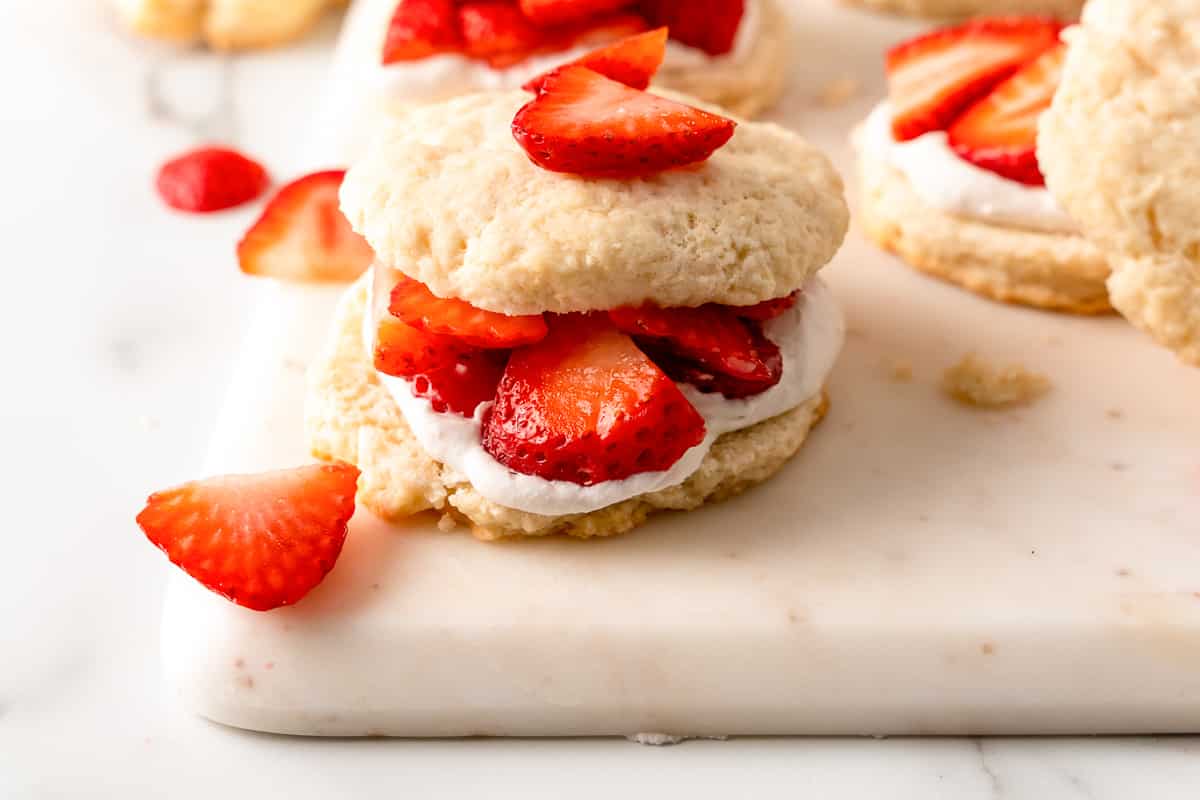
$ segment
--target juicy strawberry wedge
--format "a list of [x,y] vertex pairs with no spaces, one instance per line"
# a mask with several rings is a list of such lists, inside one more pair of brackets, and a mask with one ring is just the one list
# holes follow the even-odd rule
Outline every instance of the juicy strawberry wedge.
[[938,30],[901,44],[887,52],[886,65],[893,122],[893,135],[899,141],[905,141],[934,130],[942,130],[966,108],[1022,66],[1057,44],[1062,24],[1052,19],[1030,17],[980,18],[956,27]]
[[745,0],[642,0],[639,7],[652,26],[668,26],[672,38],[684,44],[701,49],[712,55],[726,54],[732,49],[745,9]]
[[345,171],[326,171],[305,176],[283,187],[268,204],[263,213],[238,244],[237,251],[241,270],[247,274],[304,282],[352,281],[364,272],[373,259],[373,252],[364,239],[354,232],[339,208],[338,193]]
[[548,45],[549,37],[522,14],[519,8],[501,0],[492,0],[488,2],[467,2],[458,7],[459,26],[466,54],[473,58],[485,60],[494,68],[503,68],[519,62]]
[[750,306],[729,306],[730,310],[741,318],[762,322],[778,317],[793,307],[801,293],[797,291],[789,295],[764,301]]
[[[646,88],[663,61],[669,31],[664,27],[626,38],[587,54],[570,64],[585,67],[618,82],[639,90]],[[523,86],[524,90],[539,92],[549,73],[545,73],[532,79]]]
[[206,587],[249,609],[266,610],[296,603],[321,581],[338,560],[355,506],[356,483],[359,472],[354,466],[340,464],[316,465],[252,475],[232,475],[193,482],[151,495],[136,521],[151,541],[166,553],[170,560]]
[[477,308],[462,300],[436,297],[423,283],[403,276],[391,292],[389,308],[391,314],[410,325],[425,332],[453,337],[473,347],[493,349],[511,348],[533,343],[545,338],[548,329],[542,315],[510,316]]
[[409,378],[453,368],[463,357],[478,350],[454,338],[426,332],[405,323],[390,314],[386,314],[377,322],[373,364],[378,371],[392,376]]
[[547,170],[596,177],[627,178],[643,176],[705,160],[734,134],[735,123],[730,119],[648,93],[638,91],[581,66],[568,66],[546,77],[540,95],[519,110],[513,122],[514,137],[535,163]]
[[522,12],[530,21],[539,26],[553,26],[580,23],[602,14],[614,11],[633,4],[633,0],[519,0],[519,5]]
[[667,469],[705,436],[704,421],[671,380],[628,337],[617,330],[603,314],[584,315],[576,314],[553,318],[548,338],[539,343],[513,352],[496,393],[496,401],[483,421],[483,447],[496,459],[517,472],[584,485],[624,478],[636,473]]
[[1046,52],[999,85],[989,94],[972,106],[950,126],[948,133],[949,143],[961,158],[1012,180],[1031,185],[1044,185],[1045,181],[1039,168],[1036,152],[1039,116],[1049,107],[1059,83],[1067,45],[1061,44]]
[[383,64],[422,59],[441,53],[461,51],[463,44],[459,29],[459,19],[455,0],[400,0],[391,19],[384,43],[382,58]]
[[266,190],[270,180],[266,170],[258,163],[233,150],[216,147],[207,147],[191,151],[169,161],[161,167],[156,179],[156,187],[160,196],[167,205],[178,210],[197,213],[207,213],[231,208],[253,200]]
[[735,391],[740,396],[758,393],[778,383],[782,373],[782,361],[778,347],[760,333],[757,323],[741,319],[728,307],[709,305],[696,308],[660,308],[651,304],[638,307],[626,307],[609,311],[609,316],[618,329],[636,337],[656,351],[665,351],[679,361],[698,366],[699,371],[728,377],[740,387]]

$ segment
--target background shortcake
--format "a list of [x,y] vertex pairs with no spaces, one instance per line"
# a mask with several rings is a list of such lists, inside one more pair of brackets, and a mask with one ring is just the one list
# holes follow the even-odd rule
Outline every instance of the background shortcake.
[[590,536],[628,531],[655,510],[693,508],[767,479],[794,454],[827,407],[822,388],[842,343],[843,323],[830,293],[815,274],[839,248],[849,219],[839,178],[823,155],[779,126],[736,122],[684,102],[641,91],[661,54],[644,59],[646,39],[633,36],[625,52],[562,67],[535,81],[537,97],[519,91],[472,95],[410,111],[349,171],[342,189],[343,211],[377,254],[375,267],[342,299],[327,346],[311,368],[307,420],[312,452],[359,465],[361,501],[389,519],[434,508],[468,523],[480,538],[556,533]]
[[1076,222],[1061,209],[1045,185],[1037,156],[1038,121],[1056,93],[1066,47],[1060,40],[1063,22],[1047,17],[989,17],[927,33],[893,47],[885,56],[889,94],[855,133],[861,189],[860,218],[867,236],[920,270],[996,300],[1082,314],[1111,311],[1105,281],[1110,269],[1102,253],[1080,233]]
[[1200,55],[1200,0],[1166,0],[1150,3],[1133,0],[1094,0],[1087,8],[1082,25],[1066,34],[1071,46],[1063,68],[1062,86],[1041,122],[1038,156],[1045,166],[1049,188],[1087,236],[1109,257],[1113,272],[1108,282],[1113,305],[1128,319],[1192,365],[1200,366]]

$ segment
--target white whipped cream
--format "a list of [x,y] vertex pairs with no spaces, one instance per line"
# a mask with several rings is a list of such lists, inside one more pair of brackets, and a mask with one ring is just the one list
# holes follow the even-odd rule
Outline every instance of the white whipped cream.
[[[576,47],[527,59],[511,67],[496,69],[483,62],[455,54],[444,54],[416,61],[400,62],[387,65],[376,64],[370,79],[376,93],[407,102],[430,102],[470,92],[518,88],[533,77],[580,57],[595,49],[596,45]],[[739,64],[750,56],[759,33],[759,4],[757,0],[748,0],[732,49],[727,53],[715,56],[673,40],[668,40],[662,72],[699,68],[715,64]]]
[[934,131],[905,142],[897,142],[892,135],[892,116],[889,104],[884,101],[871,113],[862,127],[859,143],[865,154],[889,165],[904,174],[915,193],[927,204],[947,213],[992,224],[1031,230],[1059,233],[1074,233],[1078,228],[1046,188],[1026,185],[1003,177],[960,158],[949,145],[946,131]]
[[[781,381],[766,391],[747,398],[729,399],[717,393],[706,394],[687,384],[677,384],[706,421],[706,439],[688,450],[669,470],[636,474],[626,478],[586,486],[514,472],[493,458],[481,445],[482,416],[490,404],[480,404],[473,418],[434,411],[430,400],[414,395],[410,380],[379,374],[382,383],[402,411],[416,439],[427,453],[466,478],[481,495],[503,506],[549,516],[590,512],[645,493],[678,485],[694,473],[719,435],[745,428],[801,405],[820,392],[842,347],[845,323],[831,292],[819,278],[811,278],[793,308],[764,325],[764,334],[780,347],[783,373]],[[364,340],[369,352],[373,351],[374,325],[369,313],[364,320]]]

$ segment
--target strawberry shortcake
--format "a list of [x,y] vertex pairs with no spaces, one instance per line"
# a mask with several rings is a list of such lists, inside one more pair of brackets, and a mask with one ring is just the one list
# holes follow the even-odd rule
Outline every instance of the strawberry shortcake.
[[840,246],[848,221],[840,179],[825,157],[792,133],[769,124],[741,123],[680,98],[640,90],[655,67],[636,40],[535,79],[536,95],[517,90],[475,94],[410,110],[348,172],[342,190],[342,210],[376,253],[373,269],[343,297],[326,347],[311,368],[307,423],[313,454],[358,465],[360,501],[387,519],[435,509],[484,538],[562,533],[585,537],[625,532],[659,509],[690,509],[734,494],[771,476],[796,452],[827,407],[823,387],[842,344],[843,324],[833,297],[816,274]]
[[1111,310],[1105,283],[1109,270],[1103,254],[1088,241],[1046,188],[1037,155],[1038,121],[1056,92],[1066,47],[1060,40],[1062,23],[1042,17],[983,18],[930,33],[896,46],[886,56],[889,96],[855,133],[861,185],[861,218],[867,235],[918,269],[996,300],[1083,314],[1101,313]]
[[322,134],[334,140],[337,152],[355,158],[365,145],[365,139],[392,113],[409,105],[439,101],[475,91],[517,89],[541,73],[602,46],[637,33],[666,28],[667,46],[663,63],[655,78],[656,84],[714,103],[747,117],[771,105],[784,88],[792,49],[790,24],[774,0],[358,0],[343,33],[335,95]]

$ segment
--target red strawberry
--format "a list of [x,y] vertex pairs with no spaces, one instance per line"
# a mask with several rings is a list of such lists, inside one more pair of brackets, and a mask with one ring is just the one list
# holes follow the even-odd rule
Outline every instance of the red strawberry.
[[469,417],[473,416],[478,404],[493,400],[509,357],[509,351],[499,350],[476,350],[464,353],[450,366],[424,372],[411,377],[414,394],[428,399],[435,411],[442,413],[450,411]]
[[178,210],[201,213],[217,211],[234,207],[255,199],[266,189],[270,181],[267,172],[260,164],[232,150],[218,147],[208,147],[191,151],[169,161],[160,168],[156,181],[156,186],[160,196],[167,205]]
[[520,9],[529,20],[540,26],[555,26],[584,22],[599,15],[614,11],[633,4],[633,0],[519,0]]
[[151,495],[136,521],[151,541],[166,553],[170,560],[211,590],[249,609],[266,610],[296,603],[325,578],[339,557],[354,508],[358,468],[339,463],[303,467],[251,475],[232,475],[193,482]]
[[374,366],[380,372],[390,375],[409,378],[441,370],[453,368],[464,356],[478,350],[453,338],[425,332],[409,325],[390,315],[386,315],[377,322],[374,355]]
[[958,118],[948,130],[949,142],[959,156],[981,167],[1018,182],[1038,186],[1045,183],[1038,164],[1036,150],[1039,116],[1049,107],[1060,80],[1067,45],[1061,44],[1045,53],[1002,83]]
[[455,0],[400,0],[390,22],[383,48],[382,64],[422,59],[441,53],[461,51],[463,44],[459,29],[458,16]]
[[731,138],[736,124],[730,119],[628,87],[581,66],[568,66],[545,78],[540,95],[519,110],[513,122],[514,137],[535,163],[548,170],[596,177],[629,178],[643,176],[705,160]]
[[980,18],[956,27],[941,29],[901,44],[887,53],[886,65],[893,119],[893,136],[900,141],[909,140],[930,131],[943,129],[966,108],[1023,65],[1058,43],[1061,24],[1051,19],[1031,17]]
[[782,373],[782,362],[778,347],[762,335],[757,324],[741,319],[728,307],[711,304],[696,308],[661,308],[651,305],[618,308],[607,313],[617,328],[647,343],[654,350],[664,350],[683,362],[696,365],[701,372],[727,376],[743,387],[738,393],[742,395],[760,392],[778,383]]
[[514,351],[483,424],[483,446],[493,457],[517,472],[586,485],[625,478],[631,474],[668,469],[690,448],[704,440],[704,420],[686,400],[675,384],[601,314],[575,314],[553,318],[548,338],[537,344]]
[[727,307],[741,318],[762,322],[778,317],[795,305],[801,292],[797,291],[789,295],[764,301],[750,306],[733,306]]
[[[636,89],[645,89],[663,61],[668,33],[667,28],[659,28],[652,31],[631,36],[587,54],[570,64],[583,66],[609,78]],[[524,90],[539,92],[549,72],[533,78],[523,86]]]
[[364,239],[354,232],[339,208],[338,193],[345,171],[326,171],[305,176],[283,187],[268,204],[260,218],[247,232],[239,243],[237,249],[241,270],[248,274],[303,282],[352,281],[364,272],[373,259],[373,252]]
[[414,327],[429,333],[453,337],[473,347],[507,349],[537,342],[547,335],[547,327],[542,315],[510,316],[477,308],[460,299],[436,297],[423,283],[403,276],[391,292],[389,310],[392,315]]
[[[688,383],[705,393],[719,393],[730,399],[744,398],[758,394],[770,387],[759,381],[745,380],[710,370],[700,364],[680,358],[669,350],[648,340],[640,340],[642,350],[673,380],[680,383]],[[777,348],[767,353],[767,348],[774,348],[773,343],[766,339],[759,331],[755,331],[756,340],[762,342],[767,365],[776,374],[782,374],[782,357]]]
[[621,12],[588,20],[582,24],[555,29],[562,33],[561,47],[569,47],[574,45],[587,46],[602,46],[646,31],[649,27],[644,17],[639,14],[631,12]]
[[518,63],[548,44],[548,36],[531,23],[516,6],[503,1],[492,0],[491,2],[467,2],[458,7],[459,26],[467,55],[474,58],[488,61],[492,67],[503,68]]
[[745,0],[641,0],[640,8],[652,26],[669,26],[671,38],[714,55],[727,54],[733,47],[745,8]]

